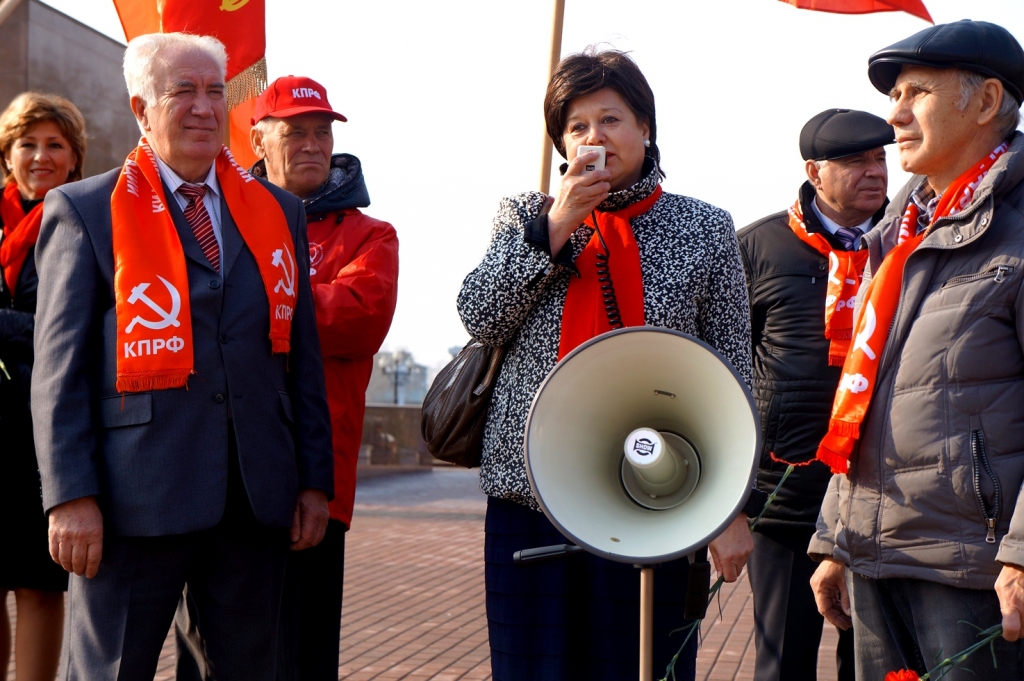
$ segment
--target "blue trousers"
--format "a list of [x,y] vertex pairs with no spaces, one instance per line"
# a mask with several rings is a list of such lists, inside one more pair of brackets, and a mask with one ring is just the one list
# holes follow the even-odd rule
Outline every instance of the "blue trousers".
[[[991,590],[964,589],[916,579],[872,579],[847,571],[847,578],[852,604],[857,681],[879,681],[890,671],[909,669],[922,675],[943,659],[961,651],[978,641],[974,625],[983,629],[999,623],[1002,619],[996,594]],[[988,649],[978,651],[959,668],[953,668],[943,679],[947,681],[1019,681],[1024,678],[1024,642],[1009,643],[1000,638],[995,641],[996,668]]]
[[[486,600],[492,671],[494,681],[562,681],[573,679],[620,681],[637,677],[639,666],[639,570],[632,566],[602,559],[585,552],[552,562],[515,566],[512,554],[518,550],[570,542],[540,513],[510,501],[489,498],[486,518],[485,559]],[[654,678],[661,678],[671,657],[677,652],[686,634],[669,634],[690,622],[683,619],[688,562],[682,559],[659,566],[654,573]],[[676,665],[676,679],[683,681],[694,679],[698,636],[694,634]]]

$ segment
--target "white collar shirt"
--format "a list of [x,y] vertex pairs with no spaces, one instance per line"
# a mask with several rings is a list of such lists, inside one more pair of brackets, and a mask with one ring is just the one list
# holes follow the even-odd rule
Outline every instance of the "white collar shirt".
[[[218,246],[219,252],[223,254],[223,244],[221,224],[221,192],[216,173],[216,167],[215,162],[211,167],[204,182],[208,189],[203,198],[204,204],[210,216],[214,233]],[[188,205],[189,199],[182,195],[178,190],[182,185],[188,184],[154,153],[162,181],[165,183],[182,210]]]

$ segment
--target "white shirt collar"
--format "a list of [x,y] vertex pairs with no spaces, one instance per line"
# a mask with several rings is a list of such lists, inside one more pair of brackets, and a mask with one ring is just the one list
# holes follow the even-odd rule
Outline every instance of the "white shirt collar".
[[[158,156],[154,153],[153,155],[157,162],[158,168],[162,179],[168,186],[172,194],[177,192],[178,188],[187,182],[176,173]],[[204,182],[209,189],[215,196],[220,197],[220,191],[216,173],[216,163],[214,162],[211,167]]]
[[[823,225],[833,235],[843,226],[840,225],[823,214],[817,205],[817,196],[812,201],[812,209]],[[871,216],[863,222],[854,228],[860,229],[862,233],[867,233],[871,228]]]

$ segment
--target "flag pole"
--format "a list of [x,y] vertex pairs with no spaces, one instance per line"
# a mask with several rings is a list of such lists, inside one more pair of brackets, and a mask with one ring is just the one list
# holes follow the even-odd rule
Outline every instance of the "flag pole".
[[[547,82],[549,82],[560,60],[565,0],[555,0],[551,33],[549,65]],[[542,153],[540,173],[540,192],[549,194],[553,144],[547,135],[546,126],[542,139]]]

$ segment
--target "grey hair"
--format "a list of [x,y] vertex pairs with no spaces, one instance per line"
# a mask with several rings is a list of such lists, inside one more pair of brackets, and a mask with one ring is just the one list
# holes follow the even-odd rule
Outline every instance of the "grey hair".
[[168,52],[198,52],[207,56],[216,63],[222,79],[226,75],[227,54],[223,43],[214,37],[182,33],[155,33],[138,36],[128,43],[123,60],[123,71],[129,97],[139,96],[148,106],[157,99],[157,85],[154,80],[154,62],[161,61],[166,63]]
[[271,132],[273,128],[281,119],[272,116],[268,116],[258,121],[257,121],[253,127],[265,136]]
[[[1021,121],[1020,103],[1004,88],[1003,98],[999,109],[993,121],[1003,140],[1009,138],[1017,128]],[[988,77],[975,72],[962,69],[958,70],[960,89],[959,97],[956,103],[957,110],[965,110],[974,96],[982,87]]]
[[821,160],[815,160],[813,161],[816,168],[817,169],[819,170],[828,164],[828,159],[825,159]]

